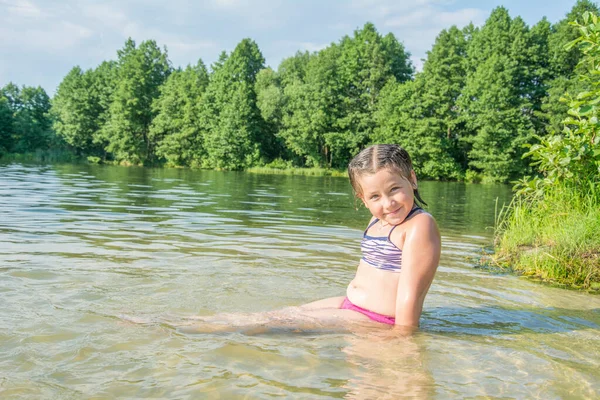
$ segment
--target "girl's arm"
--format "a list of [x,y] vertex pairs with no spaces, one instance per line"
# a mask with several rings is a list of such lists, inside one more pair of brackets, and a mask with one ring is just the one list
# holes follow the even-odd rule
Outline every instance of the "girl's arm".
[[399,279],[395,315],[396,327],[410,327],[414,329],[418,327],[425,297],[432,282],[439,263],[441,248],[441,238],[435,220],[429,214],[424,213],[414,216],[414,226],[407,231],[402,251],[402,266]]

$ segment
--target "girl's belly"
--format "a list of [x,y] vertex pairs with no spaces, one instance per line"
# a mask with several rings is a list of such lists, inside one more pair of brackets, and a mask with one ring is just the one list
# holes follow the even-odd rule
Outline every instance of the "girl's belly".
[[377,313],[389,316],[395,316],[395,306],[397,293],[398,281],[400,273],[386,271],[375,268],[367,264],[361,260],[355,277],[349,284],[346,295],[353,304]]

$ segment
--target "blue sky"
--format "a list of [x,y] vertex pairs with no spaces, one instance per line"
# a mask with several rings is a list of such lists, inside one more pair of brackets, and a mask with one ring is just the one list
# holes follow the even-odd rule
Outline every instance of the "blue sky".
[[130,36],[138,43],[147,39],[155,39],[160,46],[167,46],[170,59],[175,67],[195,64],[200,57],[209,67],[223,50],[230,52],[241,39],[249,37],[257,42],[269,66],[276,68],[281,60],[300,50],[316,51],[361,27],[368,21],[373,22],[381,34],[393,33],[411,53],[413,62],[418,69],[440,30],[455,25],[461,27],[471,22],[482,25],[493,8],[501,5],[507,8],[513,17],[520,15],[531,26],[545,16],[552,22],[563,19],[576,0],[409,0],[217,0],[192,1],[188,0],[62,0],[0,0],[0,87],[11,81],[19,85],[42,86],[52,97],[57,86],[72,67],[78,65],[84,69],[95,67],[104,60],[116,59],[116,52]]

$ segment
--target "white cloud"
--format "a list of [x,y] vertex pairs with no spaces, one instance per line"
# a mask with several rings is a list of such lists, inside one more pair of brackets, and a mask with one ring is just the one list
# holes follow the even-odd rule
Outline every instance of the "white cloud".
[[435,39],[442,29],[446,29],[454,25],[461,28],[472,22],[476,25],[482,25],[489,11],[475,8],[463,8],[457,7],[457,2],[450,0],[422,0],[404,1],[382,0],[352,0],[351,7],[354,13],[359,13],[372,22],[379,28],[383,27],[389,30],[404,44],[406,49],[411,53],[411,60],[418,71],[422,68],[422,59],[426,57],[426,52],[431,49]]
[[449,1],[431,0],[413,0],[409,1],[377,0],[351,0],[351,8],[355,9],[356,11],[372,17],[381,18],[386,18],[407,12],[413,12],[426,7],[435,7],[441,5],[448,5]]
[[31,2],[26,0],[16,0],[8,3],[7,12],[13,17],[33,18],[37,18],[41,16],[41,9]]
[[[249,37],[257,42],[270,65],[275,66],[284,58],[291,56],[300,50],[317,51],[348,35],[368,21],[373,22],[382,35],[392,32],[412,55],[413,64],[419,66],[440,31],[453,25],[463,27],[471,21],[477,25],[482,24],[492,8],[502,0],[489,0],[478,4],[472,1],[451,0],[192,0],[62,0],[0,0],[0,71],[3,79],[29,85],[42,85],[50,92],[69,69],[76,65],[90,68],[115,57],[127,37],[132,37],[137,43],[152,38],[161,46],[167,45],[169,56],[175,66],[194,64],[200,57],[208,65],[215,61],[222,50],[231,51],[241,39]],[[551,9],[559,9],[561,19],[571,6],[564,0],[560,7],[546,0],[528,0],[511,6],[511,16],[521,15],[524,8],[530,11],[528,22]]]
[[43,26],[24,29],[17,29],[14,24],[3,24],[0,28],[0,35],[6,43],[5,46],[14,50],[21,51],[45,51],[52,52],[68,50],[82,43],[92,35],[92,31],[84,26],[65,21],[54,24],[52,29],[47,29]]
[[131,22],[123,10],[118,8],[113,4],[101,4],[94,3],[90,4],[82,4],[79,8],[80,14],[93,24],[100,24],[100,26],[107,27],[114,29],[122,30],[122,28]]
[[299,50],[305,50],[311,52],[313,52],[321,50],[325,48],[330,44],[328,43],[324,43],[302,42],[292,42],[291,45],[296,45],[295,47]]
[[223,8],[227,9],[238,8],[242,6],[247,4],[247,2],[243,0],[211,0],[210,2],[214,7],[219,8]]

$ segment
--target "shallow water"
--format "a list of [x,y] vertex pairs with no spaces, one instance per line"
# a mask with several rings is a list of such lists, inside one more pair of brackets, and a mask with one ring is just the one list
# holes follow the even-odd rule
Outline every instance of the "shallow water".
[[[491,244],[494,209],[510,199],[509,187],[423,182],[419,186],[439,224],[443,238],[442,261],[426,302],[421,331],[409,338],[393,337],[384,329],[301,331],[281,329],[259,334],[229,333],[189,334],[160,321],[187,316],[234,312],[257,312],[306,303],[324,297],[343,295],[358,262],[360,234],[369,217],[364,208],[355,209],[348,182],[342,178],[256,175],[241,173],[86,166],[44,166],[9,164],[0,167],[0,398],[273,398],[520,398],[596,398],[600,396],[600,297],[540,285],[515,276],[493,274],[474,268],[471,259]],[[127,318],[158,322],[146,324],[129,323]]]

